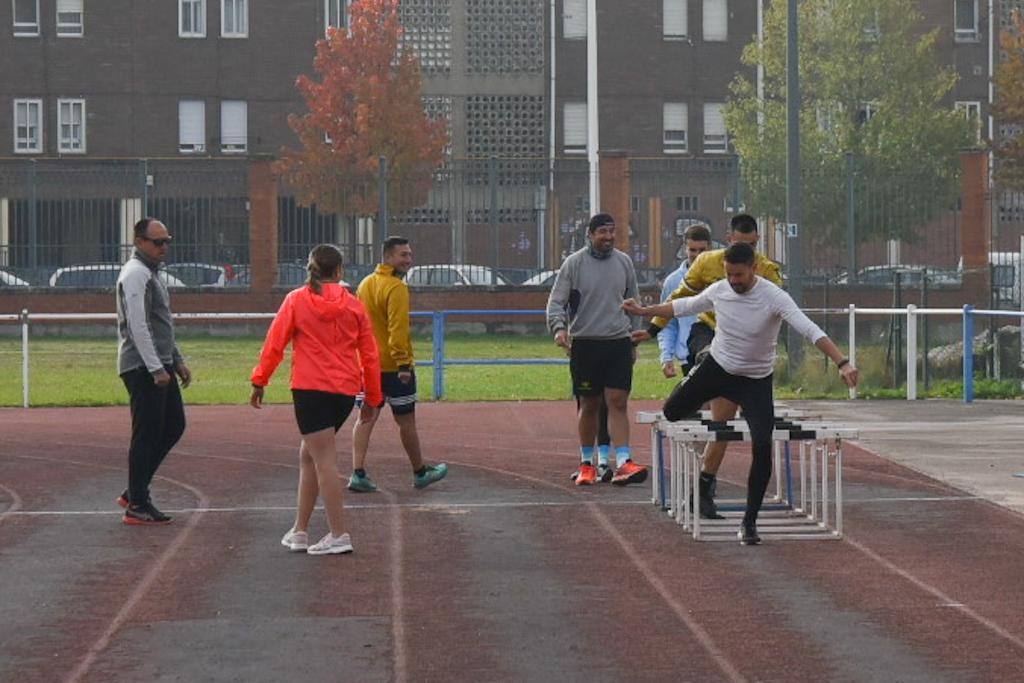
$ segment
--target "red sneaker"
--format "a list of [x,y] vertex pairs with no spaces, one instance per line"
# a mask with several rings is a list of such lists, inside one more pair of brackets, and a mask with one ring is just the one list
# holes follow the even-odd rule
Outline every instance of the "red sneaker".
[[574,482],[577,486],[582,485],[591,485],[595,483],[597,479],[597,472],[595,467],[591,464],[584,463],[586,464],[581,464]]
[[620,486],[624,486],[633,483],[640,483],[646,480],[648,473],[647,468],[636,464],[631,460],[627,460],[622,466],[617,469],[612,479],[612,483]]

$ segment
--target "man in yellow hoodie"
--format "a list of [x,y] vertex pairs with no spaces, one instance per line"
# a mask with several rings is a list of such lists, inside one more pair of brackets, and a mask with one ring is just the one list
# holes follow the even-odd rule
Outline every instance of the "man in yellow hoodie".
[[[423,488],[444,478],[447,473],[447,464],[426,465],[423,461],[415,419],[416,385],[412,344],[410,334],[410,299],[408,286],[402,278],[412,265],[412,250],[408,239],[393,235],[384,241],[382,252],[382,263],[377,266],[374,272],[364,278],[357,289],[357,296],[362,302],[371,321],[380,356],[382,390],[399,429],[400,438],[414,472],[413,482],[414,488]],[[357,492],[374,492],[378,487],[365,471],[365,461],[371,434],[380,413],[365,422],[361,414],[353,429],[353,472],[347,488]]]
[[[697,295],[712,284],[725,278],[725,248],[702,253],[694,260],[681,283],[669,296],[669,300]],[[699,513],[703,519],[721,519],[714,501],[717,473],[724,458],[727,442],[710,442],[706,445],[699,485]],[[715,319],[713,311],[700,314],[692,326],[686,342],[691,355],[698,365],[707,353],[714,335]],[[727,240],[731,244],[742,242],[756,248],[759,236],[756,220],[748,214],[738,214],[731,219]],[[781,287],[783,283],[778,265],[758,251],[755,256],[757,274]],[[715,398],[710,403],[712,419],[723,421],[736,418],[738,405],[724,398]],[[655,317],[647,329],[632,333],[632,339],[636,342],[654,338],[668,323],[668,319]]]

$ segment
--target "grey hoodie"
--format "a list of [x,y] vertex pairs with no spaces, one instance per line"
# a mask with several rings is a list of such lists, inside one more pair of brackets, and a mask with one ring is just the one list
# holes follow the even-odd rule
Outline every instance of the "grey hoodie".
[[594,257],[588,245],[567,257],[560,268],[547,303],[547,321],[549,330],[553,335],[562,329],[568,329],[571,337],[585,339],[619,339],[630,336],[631,331],[640,327],[641,320],[628,315],[620,308],[624,298],[636,298],[638,293],[637,276],[630,256],[615,248],[606,258]]
[[118,373],[122,374],[143,367],[154,374],[168,366],[178,365],[183,359],[175,343],[172,314],[170,308],[168,292],[165,285],[156,275],[160,264],[134,249],[132,256],[123,266],[117,281],[116,294],[119,339],[118,356]]

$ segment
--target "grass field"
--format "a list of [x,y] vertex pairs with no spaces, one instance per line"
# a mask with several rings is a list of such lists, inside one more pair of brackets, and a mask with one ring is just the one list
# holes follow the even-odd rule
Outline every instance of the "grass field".
[[[31,406],[80,406],[126,404],[127,394],[116,373],[116,342],[108,338],[32,338],[30,349]],[[185,395],[189,404],[218,404],[245,403],[249,394],[249,377],[263,341],[257,338],[199,336],[181,339],[180,346],[194,373],[194,382]],[[450,366],[445,369],[445,399],[459,401],[568,399],[571,393],[567,366]],[[450,334],[446,338],[447,358],[565,358],[547,336]],[[792,381],[780,369],[776,381],[778,398],[844,398],[847,394],[833,368],[826,368],[821,355],[812,349]],[[664,398],[675,384],[661,376],[655,343],[642,344],[635,370],[633,397],[654,399]],[[0,406],[20,406],[22,402],[20,339],[4,338],[0,340]],[[879,398],[904,397],[903,389],[886,388],[884,360],[866,349],[857,350],[863,376],[861,396]],[[978,382],[977,397],[1013,398],[1021,394],[1016,382]],[[289,402],[288,380],[290,368],[286,358],[267,391],[268,402]],[[422,367],[417,370],[418,392],[421,400],[430,400],[433,377],[431,368]],[[935,384],[927,395],[958,398],[961,386],[957,381]],[[426,360],[431,354],[429,338],[416,338],[415,357]]]

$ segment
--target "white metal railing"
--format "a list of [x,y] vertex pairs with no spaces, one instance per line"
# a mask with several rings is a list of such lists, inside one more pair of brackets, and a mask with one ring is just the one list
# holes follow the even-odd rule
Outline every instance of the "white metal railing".
[[[974,320],[978,316],[1012,317],[1024,319],[1024,311],[976,309],[969,305],[958,308],[919,308],[913,304],[903,308],[858,308],[852,304],[845,308],[812,308],[802,309],[809,314],[844,314],[848,317],[849,333],[849,346],[848,355],[852,363],[856,366],[856,316],[861,315],[905,315],[907,319],[906,334],[907,357],[906,362],[907,390],[907,400],[917,400],[917,319],[923,315],[946,316],[961,316],[963,329],[963,398],[966,403],[974,400],[973,373],[973,354]],[[0,314],[0,323],[20,323],[22,327],[22,381],[23,407],[29,407],[29,330],[31,322],[56,321],[117,321],[115,313],[31,313],[24,309],[20,314]],[[272,320],[275,313],[229,313],[176,313],[174,319],[184,321],[215,320]],[[856,389],[849,389],[849,397],[854,400],[857,396]],[[417,312],[413,315],[432,315],[429,313]],[[486,313],[482,309],[474,313]]]

